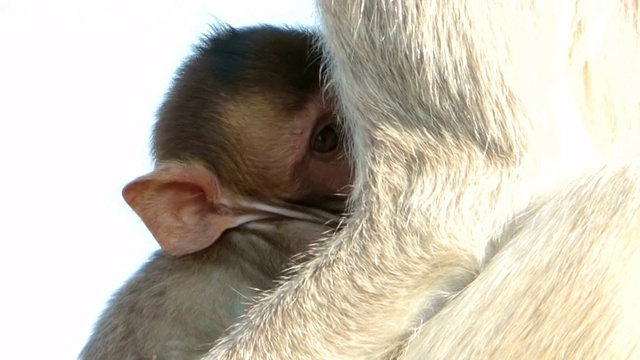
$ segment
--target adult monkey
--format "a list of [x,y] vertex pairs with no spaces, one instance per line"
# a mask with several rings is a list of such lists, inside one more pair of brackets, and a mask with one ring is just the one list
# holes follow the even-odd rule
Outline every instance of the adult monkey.
[[[348,2],[319,1],[334,79],[351,131],[356,172],[352,218],[342,233],[295,276],[252,309],[244,322],[209,355],[208,359],[255,358],[371,358],[395,356],[410,358],[505,358],[522,356],[623,358],[638,356],[640,310],[636,281],[640,275],[640,190],[637,145],[614,162],[608,154],[640,134],[640,50],[638,0],[459,2],[431,0],[356,0]],[[411,340],[406,351],[399,345]],[[414,326],[421,330],[410,338]],[[596,165],[601,155],[605,165]]]

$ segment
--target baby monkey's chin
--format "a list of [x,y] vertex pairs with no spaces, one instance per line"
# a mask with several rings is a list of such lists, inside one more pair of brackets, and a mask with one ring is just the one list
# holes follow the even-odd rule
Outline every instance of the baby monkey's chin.
[[287,218],[320,224],[325,224],[331,222],[335,222],[344,210],[344,206],[337,208],[311,207],[303,205],[284,202],[272,203],[253,202],[251,203],[242,204],[245,209],[252,209],[249,211],[263,214],[267,218]]
[[330,195],[325,195],[303,200],[291,202],[292,206],[300,207],[306,209],[310,209],[310,211],[318,211],[325,212],[334,217],[343,217],[346,211],[348,196],[347,194],[334,194]]

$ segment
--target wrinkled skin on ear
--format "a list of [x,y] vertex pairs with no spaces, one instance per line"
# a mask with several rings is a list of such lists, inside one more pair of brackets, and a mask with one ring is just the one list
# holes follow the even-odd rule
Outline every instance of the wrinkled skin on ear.
[[199,251],[214,243],[224,231],[266,216],[257,211],[253,213],[248,209],[237,208],[233,206],[232,196],[226,192],[214,174],[203,166],[195,163],[188,164],[172,162],[162,164],[149,174],[140,177],[127,184],[123,190],[123,198],[142,220],[165,252],[172,255],[183,255]]

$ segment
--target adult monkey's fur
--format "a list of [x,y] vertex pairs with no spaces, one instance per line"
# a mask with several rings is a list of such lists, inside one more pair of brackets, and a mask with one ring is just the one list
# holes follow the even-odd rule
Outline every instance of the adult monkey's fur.
[[395,356],[407,358],[624,358],[640,356],[640,289],[640,156],[640,49],[638,0],[443,1],[439,0],[319,0],[326,47],[330,53],[329,63],[353,141],[356,181],[352,203],[353,214],[345,230],[294,276],[256,305],[231,335],[210,352],[208,359],[263,358],[371,359]]

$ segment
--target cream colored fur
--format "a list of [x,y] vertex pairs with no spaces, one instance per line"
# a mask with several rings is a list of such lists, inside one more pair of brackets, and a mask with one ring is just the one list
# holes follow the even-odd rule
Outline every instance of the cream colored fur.
[[[639,157],[633,155],[640,146],[640,53],[638,0],[443,1],[439,0],[319,0],[329,69],[353,139],[352,150],[356,173],[351,216],[345,228],[291,279],[265,297],[205,359],[366,359],[394,357],[420,358],[627,358],[633,355],[640,340],[638,324],[640,194]],[[625,160],[610,152],[623,151]]]

